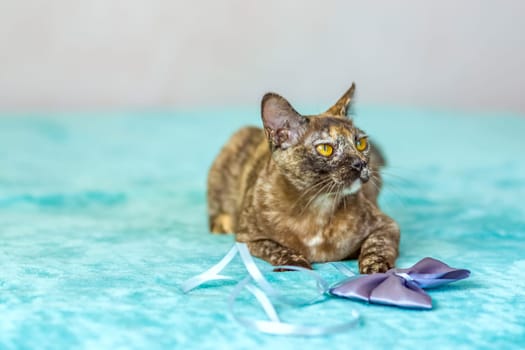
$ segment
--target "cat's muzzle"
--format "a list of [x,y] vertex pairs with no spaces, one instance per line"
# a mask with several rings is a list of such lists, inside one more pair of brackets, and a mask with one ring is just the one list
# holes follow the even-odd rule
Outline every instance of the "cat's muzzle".
[[364,183],[368,181],[370,177],[370,171],[368,167],[366,166],[364,167],[363,167],[360,173],[360,180]]
[[359,179],[364,183],[368,181],[370,177],[370,171],[368,167],[367,162],[362,160],[358,158],[356,158],[352,160],[351,166],[352,170],[358,173],[359,175]]

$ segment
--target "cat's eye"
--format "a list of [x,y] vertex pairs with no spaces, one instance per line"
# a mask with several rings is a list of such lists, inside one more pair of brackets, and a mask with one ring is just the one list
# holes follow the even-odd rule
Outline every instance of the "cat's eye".
[[360,137],[356,142],[356,149],[361,152],[367,149],[368,147],[368,142],[366,137]]
[[316,150],[319,154],[323,156],[328,157],[333,154],[333,148],[331,145],[327,144],[320,144],[316,146]]

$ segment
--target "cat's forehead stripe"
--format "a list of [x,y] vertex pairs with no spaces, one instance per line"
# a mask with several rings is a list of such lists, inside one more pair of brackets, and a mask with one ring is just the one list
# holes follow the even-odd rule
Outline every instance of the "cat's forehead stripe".
[[331,127],[330,125],[329,132],[330,136],[334,139],[338,138],[340,136],[350,136],[351,134],[350,130],[342,125],[332,125]]

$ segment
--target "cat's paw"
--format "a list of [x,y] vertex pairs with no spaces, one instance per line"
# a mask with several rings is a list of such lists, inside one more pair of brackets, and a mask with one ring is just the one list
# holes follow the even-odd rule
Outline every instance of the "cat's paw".
[[215,234],[229,233],[233,233],[233,220],[231,216],[227,214],[220,214],[213,218],[210,218],[210,231]]
[[369,256],[359,261],[359,269],[361,274],[383,273],[389,270],[394,267],[393,264],[388,261],[384,258],[379,256]]

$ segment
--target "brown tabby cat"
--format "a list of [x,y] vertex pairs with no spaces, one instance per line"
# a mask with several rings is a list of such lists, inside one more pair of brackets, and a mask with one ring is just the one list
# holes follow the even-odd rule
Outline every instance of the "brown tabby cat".
[[213,233],[235,232],[237,241],[247,243],[252,254],[274,265],[290,265],[311,268],[311,263],[358,258],[360,273],[383,272],[393,267],[397,256],[400,233],[398,226],[392,219],[379,210],[377,203],[381,180],[378,170],[384,163],[382,154],[368,142],[366,134],[355,126],[348,116],[349,105],[355,89],[355,83],[327,112],[313,116],[302,116],[282,97],[271,92],[262,98],[262,119],[265,131],[252,127],[243,128],[232,136],[212,165],[208,179],[208,199],[210,228]]

